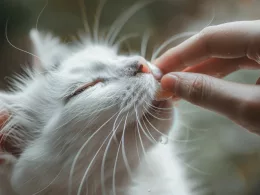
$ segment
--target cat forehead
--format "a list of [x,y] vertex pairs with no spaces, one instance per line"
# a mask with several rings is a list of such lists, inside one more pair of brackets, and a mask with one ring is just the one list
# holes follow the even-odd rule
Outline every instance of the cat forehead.
[[117,57],[117,50],[116,48],[112,46],[100,45],[88,45],[90,46],[86,46],[80,53],[81,55],[85,55],[86,57],[99,59],[106,58],[113,58]]
[[115,48],[101,45],[91,45],[85,47],[67,58],[61,65],[62,68],[84,67],[87,65],[90,68],[97,65],[101,66],[103,65],[110,64],[108,63],[115,60],[119,57]]
[[131,56],[119,55],[117,52],[117,48],[113,47],[114,46],[98,45],[89,45],[91,46],[86,46],[82,49],[68,57],[61,65],[60,63],[60,69],[74,72],[74,69],[77,73],[78,72],[83,69],[85,70],[92,71],[97,71],[97,70],[101,71],[105,69],[113,68],[118,65],[122,65],[122,61],[127,64],[128,58],[130,62]]

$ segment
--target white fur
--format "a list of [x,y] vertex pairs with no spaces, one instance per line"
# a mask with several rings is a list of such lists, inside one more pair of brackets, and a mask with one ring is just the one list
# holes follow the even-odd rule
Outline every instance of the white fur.
[[[68,46],[62,45],[57,38],[45,37],[36,31],[32,31],[31,36],[34,43],[36,53],[40,60],[40,67],[28,72],[28,79],[21,78],[22,84],[18,82],[13,92],[2,92],[0,99],[7,104],[3,106],[12,116],[1,132],[5,134],[10,133],[13,137],[10,142],[21,149],[21,155],[14,164],[14,168],[11,172],[11,184],[15,192],[22,195],[35,194],[92,194],[143,195],[147,194],[156,195],[168,195],[172,194],[181,195],[190,195],[189,187],[176,154],[176,150],[171,139],[166,143],[158,142],[164,133],[166,138],[175,123],[172,104],[168,101],[162,106],[163,112],[156,112],[146,104],[152,104],[158,88],[157,82],[151,74],[134,74],[138,67],[139,56],[126,56],[118,55],[116,48],[103,45],[87,44],[83,47],[73,47],[71,51]],[[105,82],[99,83],[70,99],[67,98],[81,86],[100,78]],[[13,126],[19,127],[14,130]],[[14,194],[11,192],[4,195]]]

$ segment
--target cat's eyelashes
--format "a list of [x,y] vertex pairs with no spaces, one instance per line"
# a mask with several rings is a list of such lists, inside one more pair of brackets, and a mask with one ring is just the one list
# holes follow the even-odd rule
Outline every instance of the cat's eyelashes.
[[104,79],[97,79],[92,82],[86,84],[82,86],[77,89],[71,94],[66,98],[67,100],[71,99],[71,98],[76,96],[83,92],[89,88],[92,87],[101,82],[104,82]]

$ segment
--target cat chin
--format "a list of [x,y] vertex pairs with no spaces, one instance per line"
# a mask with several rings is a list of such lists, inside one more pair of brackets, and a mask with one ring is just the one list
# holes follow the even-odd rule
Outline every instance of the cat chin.
[[[148,113],[148,119],[155,120],[157,124],[158,123],[161,123],[166,124],[170,122],[171,123],[170,125],[172,125],[173,122],[174,124],[174,110],[173,106],[172,101],[171,99],[165,99],[167,100],[156,101],[158,100],[153,100],[152,105],[146,112],[147,115]],[[167,121],[169,122],[166,122]]]
[[[174,110],[173,106],[172,101],[171,99],[168,99],[164,100],[159,100],[161,101],[153,100],[146,109],[144,106],[142,109],[137,109],[137,112],[133,111],[129,113],[128,118],[128,124],[133,126],[140,125],[140,123],[145,123],[149,126],[147,127],[152,129],[156,128],[156,126],[164,127],[163,129],[159,129],[161,133],[168,133],[168,131],[171,125],[173,125],[175,117],[174,116]],[[127,112],[128,111],[124,112],[127,113]],[[166,128],[169,127],[168,129]]]
[[175,111],[173,107],[172,102],[171,100],[165,100],[161,101],[153,101],[152,106],[148,109],[146,111],[141,117],[140,121],[143,121],[142,125],[146,128],[149,129],[149,132],[156,141],[160,140],[162,136],[168,135],[168,134],[171,129],[171,128],[175,123]]

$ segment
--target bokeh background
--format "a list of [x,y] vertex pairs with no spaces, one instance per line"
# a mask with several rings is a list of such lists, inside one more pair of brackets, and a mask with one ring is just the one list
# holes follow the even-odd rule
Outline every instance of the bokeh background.
[[[233,195],[260,195],[260,138],[245,131],[226,119],[211,112],[200,109],[185,102],[181,102],[178,106],[183,113],[183,117],[181,121],[181,126],[174,136],[176,139],[191,140],[178,145],[181,149],[186,150],[194,149],[194,152],[185,152],[179,155],[186,162],[188,175],[194,183],[194,192],[200,194]],[[69,41],[71,36],[75,36],[79,32],[85,32],[83,21],[87,19],[91,28],[100,0],[0,0],[0,88],[4,89],[8,87],[8,81],[12,74],[20,72],[23,65],[32,66],[32,56],[20,50],[32,52],[31,43],[28,37],[29,30],[36,27],[36,22],[39,30],[54,33],[65,41]],[[141,36],[130,39],[123,46],[121,50],[125,51],[130,48],[134,51],[139,51],[143,34],[149,32],[151,36],[148,47],[147,59],[151,56],[153,49],[172,36],[187,31],[199,31],[208,25],[210,25],[239,20],[254,20],[260,17],[259,9],[260,5],[260,0],[157,0],[139,11],[131,17],[122,30],[118,38],[130,33],[136,33]],[[107,0],[100,21],[100,30],[105,32],[110,28],[113,21],[139,0]],[[259,75],[259,71],[241,71],[231,75],[225,79],[248,83],[253,83]],[[185,39],[177,39],[169,48],[179,43]]]

